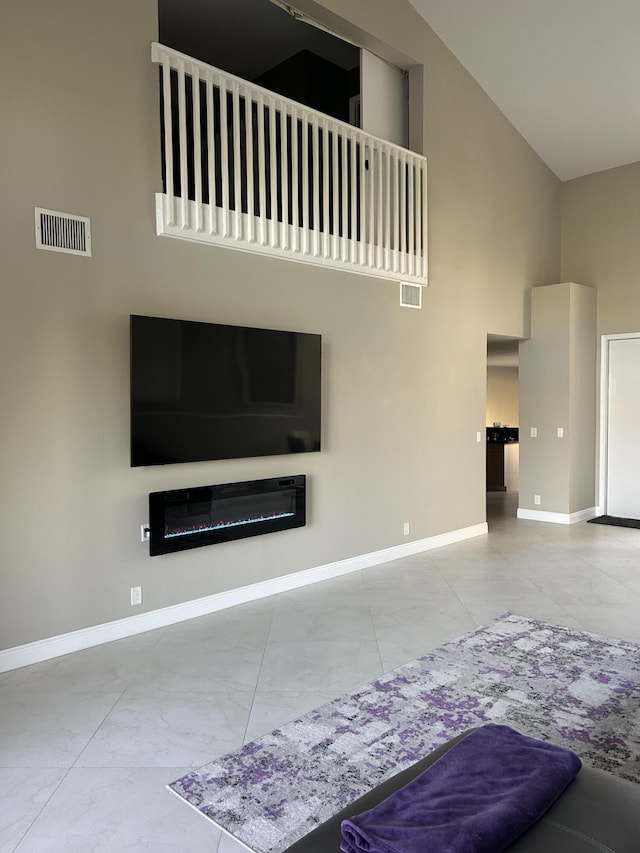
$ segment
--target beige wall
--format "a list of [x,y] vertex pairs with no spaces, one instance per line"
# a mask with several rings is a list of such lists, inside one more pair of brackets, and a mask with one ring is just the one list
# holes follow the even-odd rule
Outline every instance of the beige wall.
[[[405,520],[417,540],[485,521],[484,444],[476,444],[476,432],[485,426],[486,332],[525,337],[529,287],[559,279],[560,185],[405,0],[327,0],[326,7],[424,65],[424,140],[429,162],[430,285],[421,311],[399,309],[397,286],[381,280],[155,236],[154,193],[160,190],[158,76],[150,60],[150,44],[157,36],[156,0],[31,0],[4,6],[0,38],[0,100],[3,105],[0,255],[0,380],[3,398],[1,458],[0,648],[6,648],[400,544]],[[317,332],[324,340],[324,434],[321,454],[135,469],[129,468],[128,325],[130,312]],[[309,524],[303,529],[152,559],[139,539],[140,523],[147,520],[147,494],[154,490],[304,472],[309,475]],[[32,213],[35,205],[92,217],[93,258],[89,259],[35,250]],[[143,585],[144,606],[131,610],[129,588]]]
[[[532,293],[532,313],[531,338],[520,344],[520,508],[569,515],[594,508],[595,502],[596,346],[596,314],[597,290],[571,281],[535,288]],[[531,437],[531,427],[537,429],[537,437]],[[535,503],[534,495],[540,496],[540,504]],[[560,427],[564,435],[557,436]]]
[[487,373],[486,425],[490,426],[495,422],[510,426],[518,426],[519,420],[519,403],[518,368],[505,366],[488,366]]
[[640,163],[609,170],[570,181],[562,185],[562,278],[593,286],[598,289],[598,334],[612,334],[640,330],[640,240],[638,236],[638,223],[640,216]]
[[[638,237],[638,222],[640,215],[640,162],[565,182],[562,187],[562,277],[594,286],[598,292],[597,336],[640,331],[640,241]],[[596,462],[599,469],[600,420],[599,415],[596,424]],[[598,405],[600,392],[598,371],[596,386]],[[599,364],[600,351],[598,347],[597,359]],[[597,494],[600,488],[598,476]]]

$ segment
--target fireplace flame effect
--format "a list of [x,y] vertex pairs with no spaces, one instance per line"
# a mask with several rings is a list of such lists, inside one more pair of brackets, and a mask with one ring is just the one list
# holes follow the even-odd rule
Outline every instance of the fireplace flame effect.
[[295,516],[295,512],[284,512],[230,521],[223,521],[212,524],[204,524],[189,528],[181,529],[173,529],[165,528],[164,538],[172,538],[196,534],[245,525],[258,523]]

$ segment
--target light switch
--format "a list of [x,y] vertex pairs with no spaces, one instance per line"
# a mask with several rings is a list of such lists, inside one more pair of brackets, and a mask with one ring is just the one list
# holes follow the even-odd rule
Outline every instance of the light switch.
[[563,438],[564,436],[564,432],[563,427],[558,427],[557,430],[557,437],[559,438]]
[[535,438],[537,438],[537,428],[535,427],[531,427],[530,430],[530,437]]

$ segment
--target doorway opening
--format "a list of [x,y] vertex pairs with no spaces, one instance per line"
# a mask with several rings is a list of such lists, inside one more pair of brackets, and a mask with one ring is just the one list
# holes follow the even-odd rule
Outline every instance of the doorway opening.
[[602,336],[601,357],[601,373],[600,476],[599,501],[600,511],[603,515],[621,519],[640,520],[640,499],[637,486],[640,469],[640,444],[637,438],[640,425],[640,410],[638,403],[640,388],[640,332]]
[[486,478],[487,520],[494,520],[500,517],[513,517],[517,516],[519,480],[519,338],[490,334],[487,338],[486,415]]

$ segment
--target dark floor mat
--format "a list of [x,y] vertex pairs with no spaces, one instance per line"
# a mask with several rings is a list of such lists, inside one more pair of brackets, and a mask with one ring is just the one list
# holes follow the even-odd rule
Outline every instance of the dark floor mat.
[[624,518],[604,515],[589,520],[589,522],[616,526],[635,528],[640,528],[640,519]]

